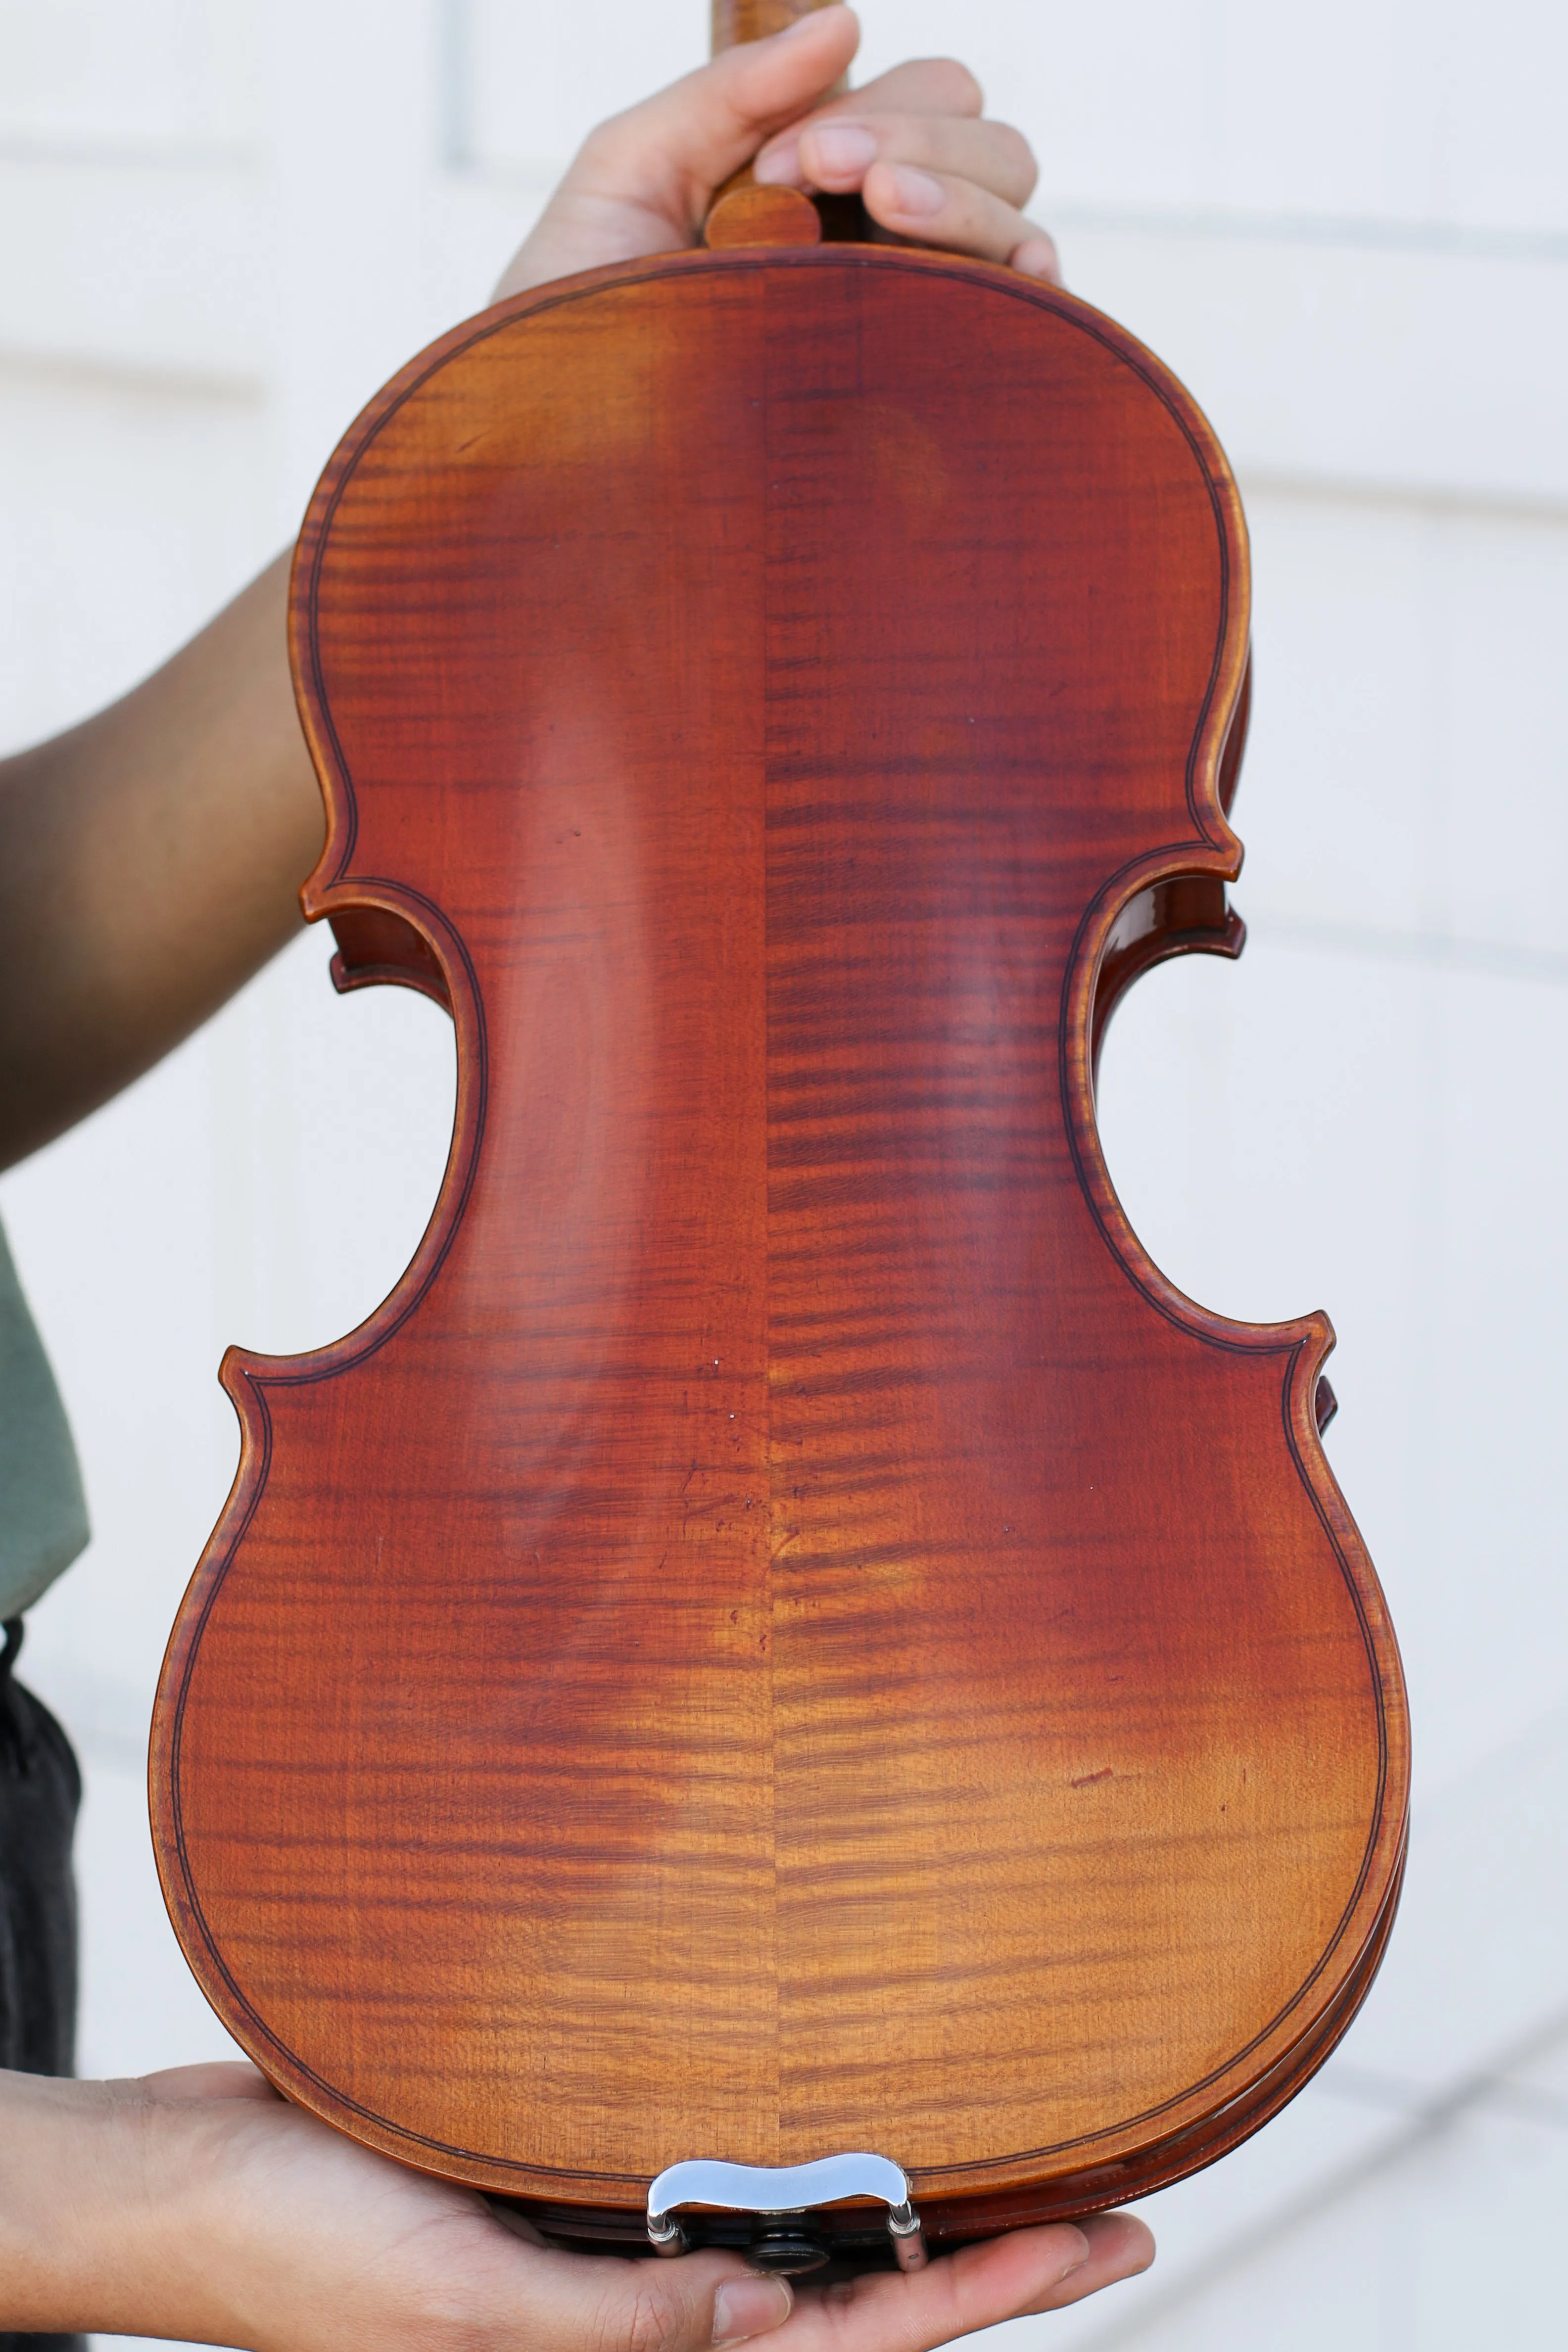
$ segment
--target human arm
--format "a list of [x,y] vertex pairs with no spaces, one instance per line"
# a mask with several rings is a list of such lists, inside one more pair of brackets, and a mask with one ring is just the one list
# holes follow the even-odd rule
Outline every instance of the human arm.
[[[0,1168],[36,1150],[142,1073],[215,1011],[300,928],[297,890],[321,847],[322,805],[296,717],[285,652],[288,559],[280,557],[198,636],[142,687],[69,732],[0,763]],[[850,98],[825,98],[848,65],[859,36],[852,12],[836,5],[806,18],[789,34],[731,51],[593,132],[499,286],[506,295],[578,270],[695,243],[713,191],[759,147],[762,175],[864,194],[873,215],[894,230],[1051,275],[1055,253],[1016,209],[1033,185],[1034,163],[1019,133],[979,118],[980,92],[964,68],[946,59],[904,65]],[[825,131],[856,128],[875,151],[870,163],[834,162],[821,144]],[[939,191],[935,211],[900,210],[913,169]]]
[[1147,2229],[1129,2215],[1031,2230],[933,2262],[918,2274],[884,2273],[820,2289],[757,2277],[736,2253],[700,2252],[675,2262],[626,2262],[563,2252],[528,2242],[505,2226],[477,2194],[443,2186],[366,2150],[273,2095],[250,2067],[213,2064],[119,2084],[65,2083],[0,2074],[0,2331],[118,2333],[284,2352],[690,2352],[776,2331],[781,2352],[919,2352],[1013,2316],[1057,2308],[1146,2265],[1152,2250]]
[[287,556],[279,558],[195,639],[133,692],[67,733],[0,762],[0,1167],[27,1155],[132,1080],[214,1012],[300,927],[297,890],[322,845],[323,807],[298,720],[286,657]]

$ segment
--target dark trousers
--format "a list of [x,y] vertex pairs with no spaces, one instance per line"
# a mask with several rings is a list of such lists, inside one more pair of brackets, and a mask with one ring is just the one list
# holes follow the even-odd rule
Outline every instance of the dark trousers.
[[[0,1664],[0,2067],[44,2074],[67,2075],[73,2070],[77,1963],[76,1899],[69,1851],[81,1788],[77,1763],[66,1736],[47,1708],[12,1678],[11,1668],[21,1642],[21,1625],[7,1624]],[[83,2352],[83,2337],[0,2333],[0,2352]]]

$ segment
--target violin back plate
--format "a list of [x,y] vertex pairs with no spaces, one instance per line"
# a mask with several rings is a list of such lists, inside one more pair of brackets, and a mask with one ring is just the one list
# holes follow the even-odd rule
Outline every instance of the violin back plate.
[[631,2212],[663,2167],[694,2155],[775,2167],[871,2147],[904,2165],[938,2233],[1113,2201],[1205,2161],[1298,2088],[1355,2010],[1388,1928],[1403,1853],[1408,1749],[1399,1665],[1377,1583],[1319,1445],[1312,1402],[1329,1325],[1237,1326],[1199,1309],[1163,1279],[1126,1226],[1099,1151],[1089,1060],[1096,981],[1117,916],[1158,881],[1237,870],[1216,783],[1247,654],[1247,544],[1234,482],[1194,404],[1133,340],[1072,299],[988,267],[870,247],[669,257],[544,289],[470,322],[405,372],[353,430],[317,493],[295,568],[295,663],[331,823],[306,908],[451,1003],[459,1104],[447,1179],[416,1262],[367,1325],[311,1358],[225,1360],[244,1433],[240,1475],[173,1637],[154,1729],[153,1823],[172,1916],[221,2017],[279,2087],[366,2141],[447,2177],[561,2205]]

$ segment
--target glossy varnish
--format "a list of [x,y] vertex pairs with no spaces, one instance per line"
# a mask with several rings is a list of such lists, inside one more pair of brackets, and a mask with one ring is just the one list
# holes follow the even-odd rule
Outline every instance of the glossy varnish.
[[307,908],[337,923],[340,982],[402,977],[450,1003],[459,1049],[458,1117],[446,1185],[416,1263],[369,1324],[310,1359],[228,1358],[245,1455],[171,1645],[154,1737],[154,1823],[173,1916],[223,2018],[279,2084],[369,2142],[460,2179],[610,2213],[688,2155],[778,2164],[868,2147],[909,2167],[937,2232],[1106,2201],[1201,2162],[1295,2090],[1354,2011],[1387,1928],[1404,1837],[1407,1746],[1397,1662],[1376,1582],[1319,1445],[1313,1402],[1329,1326],[1228,1324],[1176,1294],[1131,1235],[1101,1162],[1091,1097],[1095,1000],[1175,946],[1237,946],[1223,888],[1240,861],[1219,788],[1247,654],[1247,550],[1235,485],[1195,407],[1134,341],[1074,299],[987,267],[867,247],[668,258],[542,290],[458,331],[398,378],[348,437],[313,505],[295,573],[296,665],[331,824]]

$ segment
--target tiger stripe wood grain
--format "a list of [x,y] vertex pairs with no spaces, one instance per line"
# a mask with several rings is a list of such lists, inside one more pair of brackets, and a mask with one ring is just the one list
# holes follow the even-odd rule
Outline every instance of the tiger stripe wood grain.
[[327,472],[301,539],[293,605],[298,679],[331,819],[307,910],[339,921],[342,982],[401,975],[450,1003],[459,1040],[459,1112],[446,1185],[415,1264],[365,1327],[312,1358],[225,1360],[245,1436],[240,1475],[171,1643],[154,1733],[153,1812],[163,1883],[187,1956],[226,2024],[281,2087],[368,2142],[456,2179],[606,2216],[633,2212],[663,2165],[698,2153],[771,2165],[869,2147],[906,2165],[936,2237],[1112,2201],[1203,2163],[1298,2089],[1355,2011],[1389,1927],[1404,1849],[1408,1741],[1397,1658],[1376,1580],[1320,1448],[1312,1404],[1329,1325],[1234,1325],[1176,1294],[1130,1234],[1100,1155],[1091,1094],[1096,994],[1175,946],[1237,946],[1223,892],[1240,862],[1219,786],[1247,659],[1247,548],[1236,488],[1202,415],[1134,341],[1070,297],[988,267],[879,247],[665,257],[524,296],[433,346],[371,406]]

